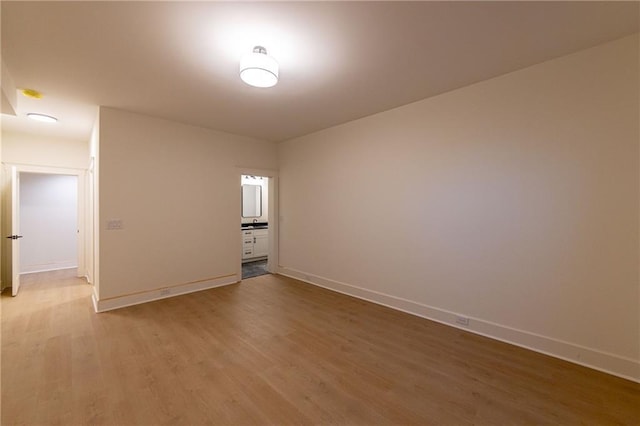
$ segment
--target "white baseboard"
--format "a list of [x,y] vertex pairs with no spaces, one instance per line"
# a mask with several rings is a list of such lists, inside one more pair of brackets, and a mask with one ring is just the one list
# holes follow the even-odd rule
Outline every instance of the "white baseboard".
[[[541,335],[475,318],[470,318],[466,315],[452,312],[405,299],[307,273],[290,268],[279,266],[278,273],[301,281],[398,310],[470,332],[525,348],[597,370],[640,383],[640,361],[624,357]],[[469,324],[464,326],[456,323],[457,317],[464,317],[469,318]]]
[[22,270],[20,274],[27,274],[52,271],[67,269],[78,268],[77,261],[69,261],[67,262],[55,262],[43,264],[31,265],[21,265]]
[[95,287],[92,295],[92,300],[96,313],[104,312],[125,307],[144,303],[176,296],[232,284],[239,282],[238,275],[233,275],[225,276],[191,283],[175,285],[127,295],[105,299],[98,299],[95,293]]

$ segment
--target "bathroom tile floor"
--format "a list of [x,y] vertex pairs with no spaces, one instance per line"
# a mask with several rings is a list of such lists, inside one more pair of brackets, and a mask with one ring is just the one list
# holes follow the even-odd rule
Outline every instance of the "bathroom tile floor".
[[242,266],[242,279],[245,279],[267,274],[268,274],[267,267],[267,259],[257,261],[244,263]]

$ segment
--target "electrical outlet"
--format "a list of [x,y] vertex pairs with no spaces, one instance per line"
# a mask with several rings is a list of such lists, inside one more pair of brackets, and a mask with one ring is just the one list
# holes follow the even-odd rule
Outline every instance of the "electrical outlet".
[[468,317],[456,316],[456,323],[461,325],[468,326],[469,326],[470,319]]

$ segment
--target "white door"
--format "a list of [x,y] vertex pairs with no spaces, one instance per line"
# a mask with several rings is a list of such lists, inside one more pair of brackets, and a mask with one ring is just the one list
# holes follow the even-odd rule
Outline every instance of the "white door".
[[11,223],[11,235],[6,237],[12,240],[9,256],[11,256],[12,262],[12,296],[16,296],[19,290],[20,282],[20,238],[22,238],[19,231],[19,174],[16,167],[12,165],[11,170],[11,195],[10,199]]

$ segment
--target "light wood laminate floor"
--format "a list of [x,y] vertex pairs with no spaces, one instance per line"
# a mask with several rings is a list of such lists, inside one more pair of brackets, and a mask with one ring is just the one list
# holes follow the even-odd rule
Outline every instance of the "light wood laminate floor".
[[89,286],[67,271],[26,276],[19,297],[2,296],[2,424],[58,425],[202,425],[207,424],[236,425],[339,424],[343,425],[470,424],[522,425],[535,424],[640,425],[640,385],[625,380],[282,277],[265,275],[234,285],[100,314],[93,313]]

